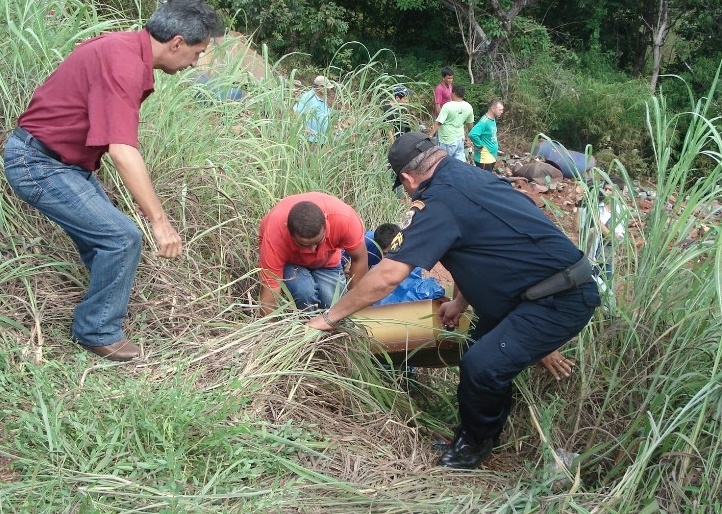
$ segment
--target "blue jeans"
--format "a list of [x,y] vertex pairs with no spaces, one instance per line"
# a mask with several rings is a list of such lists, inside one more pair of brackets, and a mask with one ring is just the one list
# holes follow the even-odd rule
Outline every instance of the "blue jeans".
[[77,342],[90,346],[104,346],[118,342],[125,337],[122,327],[141,253],[142,235],[137,226],[111,203],[94,174],[77,166],[64,164],[45,155],[12,134],[7,142],[4,153],[4,169],[8,182],[19,197],[61,227],[73,240],[85,265],[90,272],[88,289],[80,304],[75,308],[72,326],[72,335]]
[[336,267],[311,269],[298,265],[288,264],[283,267],[284,283],[290,292],[298,309],[307,310],[326,309],[331,307],[334,300],[339,297],[346,287],[346,279],[340,264]]
[[461,139],[453,143],[445,143],[439,142],[438,146],[445,151],[448,155],[464,162],[467,162],[465,150],[464,145],[464,139]]

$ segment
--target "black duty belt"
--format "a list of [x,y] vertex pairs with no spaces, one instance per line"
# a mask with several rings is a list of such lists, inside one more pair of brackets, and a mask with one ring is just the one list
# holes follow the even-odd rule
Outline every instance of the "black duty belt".
[[561,292],[578,287],[582,284],[587,282],[591,279],[593,272],[592,265],[585,254],[579,261],[568,268],[557,273],[524,291],[521,296],[522,300],[535,300]]
[[55,152],[46,146],[44,143],[22,128],[16,125],[12,133],[25,142],[25,144],[37,150],[47,156],[55,160],[60,161],[60,156]]

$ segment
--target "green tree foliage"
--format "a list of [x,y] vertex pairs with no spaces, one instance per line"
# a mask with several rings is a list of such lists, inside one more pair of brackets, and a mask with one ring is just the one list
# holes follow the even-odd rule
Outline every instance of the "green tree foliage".
[[338,3],[315,0],[276,0],[269,2],[254,0],[220,0],[219,6],[235,12],[235,25],[237,29],[247,33],[255,32],[257,39],[266,43],[276,53],[307,52],[319,62],[325,62],[347,40],[349,12]]
[[684,84],[676,80],[667,79],[662,85],[675,106],[689,105],[686,87],[689,86],[695,96],[700,97],[706,93],[715,75],[717,68],[722,60],[722,40],[719,36],[719,28],[722,23],[722,4],[715,0],[689,0],[684,4],[688,14],[681,20],[676,32],[679,39],[674,46],[675,61],[666,69],[668,73],[678,75],[684,79]]
[[578,56],[554,46],[549,53],[542,54],[520,71],[511,84],[506,99],[507,109],[500,123],[502,127],[519,127],[531,145],[531,138],[534,132],[541,132],[562,143],[570,149],[583,151],[586,145],[591,144],[594,152],[604,149],[628,163],[633,162],[629,170],[634,176],[648,172],[639,157],[649,145],[649,137],[644,125],[644,103],[649,97],[648,83],[643,79],[630,80],[628,76],[606,67],[596,76],[578,70]]
[[[362,43],[358,49],[346,49],[349,68],[367,62],[369,56],[385,48],[393,48],[396,52],[417,55],[427,60],[436,60],[435,66],[440,68],[437,62],[452,63],[464,56],[462,43],[456,34],[458,30],[453,15],[438,2],[427,0],[404,2],[374,0],[367,2],[356,2],[352,0],[337,0],[333,2],[323,2],[319,0],[275,0],[270,3],[256,0],[215,0],[215,5],[232,13],[233,20],[231,25],[237,30],[248,34],[253,33],[256,41],[267,44],[275,56],[297,52],[309,54],[314,64],[322,68],[328,66],[330,62],[338,63],[337,51],[344,42],[355,41]],[[390,57],[386,65],[395,66],[394,60]]]
[[559,44],[580,52],[587,52],[608,55],[617,67],[632,73],[638,73],[644,61],[649,43],[648,27],[640,19],[641,15],[653,8],[654,0],[608,0],[603,2],[587,0],[541,0],[531,12],[548,27],[555,43]]
[[353,14],[350,19],[349,35],[373,49],[388,47],[421,53],[425,51],[438,52],[442,50],[445,54],[441,59],[452,63],[462,50],[461,44],[456,34],[456,26],[453,16],[439,2],[431,0],[373,0],[366,2],[357,2],[353,0],[338,0],[339,4],[344,6]]
[[[682,75],[693,88],[694,93],[701,96],[705,94],[714,76],[714,71],[722,56],[722,40],[718,37],[719,27],[722,22],[722,4],[715,0],[669,0],[665,3],[658,0],[609,0],[603,1],[577,0],[540,0],[539,4],[528,12],[549,29],[554,42],[587,56],[582,62],[590,68],[596,67],[600,60],[609,62],[616,69],[636,77],[654,75],[651,59],[655,36],[659,36],[660,12],[666,12],[666,28],[670,31],[661,50],[661,74],[672,73]],[[672,92],[670,99],[678,106],[676,91]]]
[[716,0],[684,0],[683,7],[687,12],[676,32],[689,43],[691,48],[690,57],[705,55],[722,54],[722,40],[719,36],[719,28],[722,23],[722,4]]

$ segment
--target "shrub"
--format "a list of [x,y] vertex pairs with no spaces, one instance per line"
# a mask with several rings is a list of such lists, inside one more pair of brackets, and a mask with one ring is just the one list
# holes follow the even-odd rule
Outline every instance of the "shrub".
[[[505,117],[507,123],[522,128],[529,141],[537,133],[542,132],[561,142],[570,149],[583,150],[588,143],[595,149],[609,148],[616,156],[634,155],[645,157],[641,150],[649,147],[649,137],[645,128],[645,101],[650,97],[647,83],[640,80],[633,80],[613,74],[590,77],[586,72],[569,70],[564,63],[548,55],[540,58],[529,68],[520,71],[511,86]],[[635,165],[634,170],[645,173],[646,165],[639,171]]]

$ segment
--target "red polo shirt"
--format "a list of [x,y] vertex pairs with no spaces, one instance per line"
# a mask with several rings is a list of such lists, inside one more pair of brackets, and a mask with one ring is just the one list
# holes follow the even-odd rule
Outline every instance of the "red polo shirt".
[[[338,266],[341,261],[341,250],[352,251],[365,245],[363,224],[360,217],[353,208],[334,196],[318,192],[311,192],[286,197],[273,207],[261,221],[259,238],[260,254],[260,266],[264,271],[262,275],[263,283],[272,288],[279,287],[275,278],[283,278],[283,267],[287,264],[295,264],[313,269]],[[292,207],[302,201],[309,201],[317,205],[326,216],[326,230],[324,238],[314,252],[309,248],[299,247],[294,241],[286,225],[289,213]]]
[[141,104],[154,90],[153,57],[149,32],[145,29],[137,32],[120,32],[105,34],[82,43],[70,54],[35,92],[26,111],[19,117],[18,124],[60,155],[62,162],[79,166],[91,171],[99,168],[102,155],[107,152],[109,144],[125,144],[138,148],[139,111]]

